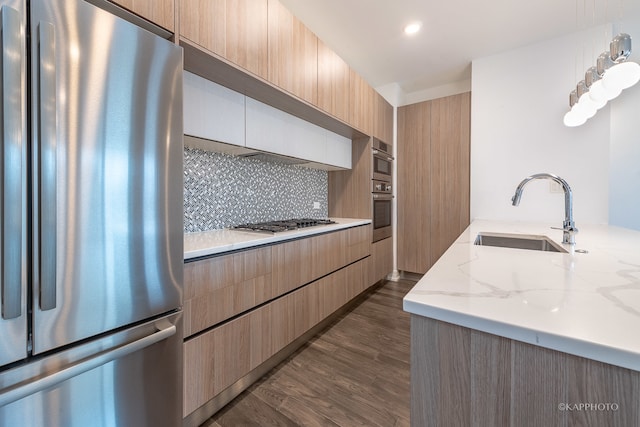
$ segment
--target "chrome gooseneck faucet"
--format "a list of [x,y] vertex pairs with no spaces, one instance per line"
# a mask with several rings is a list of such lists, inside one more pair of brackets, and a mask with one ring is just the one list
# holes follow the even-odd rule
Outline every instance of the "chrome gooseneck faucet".
[[517,206],[519,205],[524,187],[527,183],[535,179],[549,179],[554,181],[561,185],[564,191],[565,199],[565,218],[563,222],[563,243],[575,245],[575,235],[578,231],[573,220],[572,193],[570,186],[564,179],[556,175],[548,173],[540,173],[529,176],[520,182],[516,189],[515,195],[512,198],[512,205]]

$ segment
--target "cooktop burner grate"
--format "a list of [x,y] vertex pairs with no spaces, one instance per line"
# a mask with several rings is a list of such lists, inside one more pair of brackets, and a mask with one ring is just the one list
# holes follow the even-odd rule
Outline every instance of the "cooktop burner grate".
[[329,219],[322,219],[303,218],[299,219],[292,219],[255,223],[240,224],[231,228],[238,230],[253,231],[272,233],[294,230],[300,228],[310,227],[320,225],[336,224],[334,223],[336,222]]

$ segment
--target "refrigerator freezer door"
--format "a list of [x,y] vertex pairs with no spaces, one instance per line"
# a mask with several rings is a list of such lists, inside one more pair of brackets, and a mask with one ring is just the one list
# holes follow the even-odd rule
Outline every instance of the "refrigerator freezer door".
[[0,373],[0,426],[60,427],[113,427],[138,427],[143,426],[174,427],[182,424],[182,349],[181,334],[175,332],[181,329],[181,312],[87,342],[73,348]]
[[182,221],[182,48],[82,0],[33,0],[31,4],[31,38],[33,202],[33,349],[36,354],[176,309],[182,305],[183,226]]
[[0,335],[0,366],[23,359],[27,356],[26,252],[26,175],[25,68],[25,52],[24,7],[21,1],[0,1],[0,91],[2,98],[0,106],[0,138],[2,138],[0,161]]

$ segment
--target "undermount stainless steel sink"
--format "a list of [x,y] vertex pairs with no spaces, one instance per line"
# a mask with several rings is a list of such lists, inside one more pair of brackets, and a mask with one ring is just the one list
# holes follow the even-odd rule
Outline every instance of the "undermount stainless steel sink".
[[554,252],[569,253],[564,248],[547,237],[542,235],[509,234],[485,232],[480,232],[474,241],[474,245],[490,246],[499,247]]

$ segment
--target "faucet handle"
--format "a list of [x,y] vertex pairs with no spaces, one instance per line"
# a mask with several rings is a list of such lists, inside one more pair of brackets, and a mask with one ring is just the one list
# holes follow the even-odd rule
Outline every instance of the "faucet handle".
[[575,235],[578,231],[578,229],[573,225],[564,225],[566,226],[562,228],[558,227],[551,227],[549,228],[563,231],[563,239],[562,243],[565,244],[575,245]]
[[550,228],[555,230],[566,231],[574,233],[577,233],[578,231],[577,227],[573,226],[561,227],[555,227],[551,226]]

